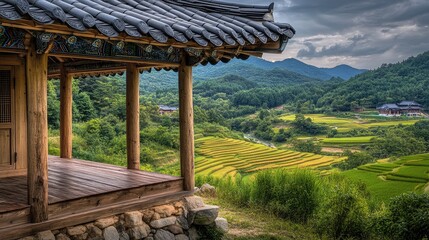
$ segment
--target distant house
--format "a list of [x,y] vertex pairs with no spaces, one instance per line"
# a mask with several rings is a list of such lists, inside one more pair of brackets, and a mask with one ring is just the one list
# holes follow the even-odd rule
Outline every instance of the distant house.
[[422,116],[423,114],[423,110],[422,105],[419,104],[414,101],[402,101],[402,102],[395,104],[384,104],[380,107],[377,108],[378,111],[380,116],[403,116],[401,115],[408,116]]
[[178,110],[178,108],[176,107],[172,107],[164,105],[159,105],[159,112],[161,115],[170,114]]

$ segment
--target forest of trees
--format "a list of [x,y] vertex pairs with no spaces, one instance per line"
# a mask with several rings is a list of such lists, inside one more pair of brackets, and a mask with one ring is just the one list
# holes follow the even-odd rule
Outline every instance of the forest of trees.
[[380,68],[356,76],[340,85],[335,89],[326,93],[317,103],[317,107],[324,107],[329,106],[334,111],[349,111],[358,106],[368,108],[374,108],[385,103],[395,103],[404,100],[414,100],[427,107],[429,106],[429,93],[425,90],[429,85],[429,51],[414,57],[412,57],[400,63],[394,64],[383,64]]

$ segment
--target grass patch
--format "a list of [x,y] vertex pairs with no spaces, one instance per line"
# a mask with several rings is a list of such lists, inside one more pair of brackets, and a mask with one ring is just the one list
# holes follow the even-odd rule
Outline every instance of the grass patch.
[[230,230],[226,236],[226,239],[243,240],[275,240],[298,239],[309,240],[318,238],[313,231],[312,226],[294,223],[288,220],[281,219],[270,213],[261,209],[253,208],[238,207],[222,200],[210,198],[211,199],[203,199],[208,204],[219,205],[221,206],[219,216],[227,219],[228,221]]

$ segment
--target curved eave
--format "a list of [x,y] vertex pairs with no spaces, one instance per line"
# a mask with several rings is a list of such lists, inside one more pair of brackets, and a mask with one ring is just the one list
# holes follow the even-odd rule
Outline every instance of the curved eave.
[[[231,3],[213,0],[195,0],[191,1],[179,0],[42,0],[0,1],[0,19],[5,19],[13,24],[28,21],[26,28],[37,26],[38,29],[50,31],[67,27],[74,30],[73,34],[90,33],[97,38],[113,38],[142,39],[147,42],[154,42],[158,44],[179,45],[214,48],[218,47],[233,48],[258,44],[254,39],[258,40],[263,44],[268,44],[286,36],[290,39],[296,31],[289,25],[274,22],[272,18],[273,5],[263,6]],[[69,33],[69,29],[64,30]]]

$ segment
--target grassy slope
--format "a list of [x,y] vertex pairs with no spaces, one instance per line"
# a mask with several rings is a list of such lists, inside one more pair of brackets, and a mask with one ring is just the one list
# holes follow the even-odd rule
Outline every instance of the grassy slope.
[[341,173],[351,179],[364,182],[373,196],[378,201],[386,201],[390,198],[405,192],[413,191],[422,192],[429,183],[429,154],[420,154],[411,156],[403,157],[396,161],[389,163],[378,162],[373,164],[368,164],[355,169]]
[[415,183],[396,181],[390,181],[384,180],[379,177],[377,173],[355,169],[341,173],[349,178],[353,180],[362,182],[366,184],[370,193],[375,201],[382,201],[387,202],[390,198],[398,195],[405,192],[414,191],[419,184]]

